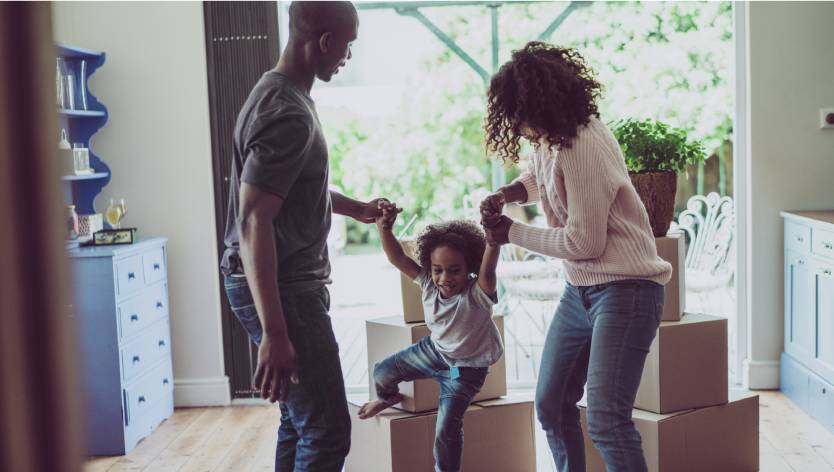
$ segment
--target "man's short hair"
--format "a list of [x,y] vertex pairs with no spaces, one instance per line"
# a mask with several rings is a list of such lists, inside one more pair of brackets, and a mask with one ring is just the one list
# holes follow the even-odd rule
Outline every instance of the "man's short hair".
[[289,20],[290,38],[306,39],[315,38],[326,32],[354,25],[358,22],[358,14],[353,4],[348,1],[293,1],[289,8]]

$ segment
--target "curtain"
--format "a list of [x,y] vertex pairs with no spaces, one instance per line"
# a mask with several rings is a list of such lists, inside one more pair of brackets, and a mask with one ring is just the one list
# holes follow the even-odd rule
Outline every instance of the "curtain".
[[0,471],[80,471],[82,457],[82,437],[78,369],[69,287],[69,274],[63,241],[65,223],[56,157],[57,121],[55,110],[55,59],[51,34],[50,3],[2,2],[0,8],[0,384]]

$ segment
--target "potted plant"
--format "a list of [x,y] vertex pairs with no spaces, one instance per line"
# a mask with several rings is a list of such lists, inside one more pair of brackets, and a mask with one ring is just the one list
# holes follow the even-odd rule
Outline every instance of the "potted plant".
[[621,147],[632,182],[648,212],[651,226],[655,237],[665,236],[673,219],[677,184],[677,174],[685,170],[687,166],[703,162],[707,157],[702,143],[698,141],[690,141],[685,131],[652,119],[639,120],[627,119],[613,124],[612,130]]

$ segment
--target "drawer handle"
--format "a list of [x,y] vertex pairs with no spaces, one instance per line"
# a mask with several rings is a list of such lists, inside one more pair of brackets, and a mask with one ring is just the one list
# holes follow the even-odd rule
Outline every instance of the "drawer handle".
[[130,317],[130,321],[133,322],[137,322],[139,321],[139,317],[138,314],[132,314]]
[[140,361],[140,356],[136,355],[135,355],[132,360],[134,364],[139,363]]
[[156,304],[156,308],[159,309],[163,308],[163,303],[160,301],[159,300]]
[[140,396],[138,399],[138,403],[145,403],[146,401],[145,397],[144,396]]
[[164,340],[159,340],[158,345],[160,347],[164,347],[166,344]]
[[805,261],[801,259],[797,261],[797,264],[800,265],[804,265],[805,263]]
[[829,250],[830,250],[834,249],[834,245],[830,242],[824,242],[823,245],[824,249]]
[[136,278],[135,273],[133,272],[129,272],[128,275],[128,280],[132,280]]
[[169,380],[170,379],[164,378],[163,381],[163,385],[168,385],[170,383]]
[[154,263],[153,266],[153,270],[157,271],[160,270],[161,267],[159,263]]
[[802,236],[796,235],[795,234],[794,238],[797,242],[801,242],[800,243],[804,241],[804,238]]
[[822,271],[823,275],[831,276],[832,274],[832,270],[828,269]]

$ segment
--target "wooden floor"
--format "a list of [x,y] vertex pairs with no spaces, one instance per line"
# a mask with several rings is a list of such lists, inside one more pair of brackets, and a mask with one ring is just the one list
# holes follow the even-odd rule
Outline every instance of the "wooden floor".
[[[201,408],[177,409],[173,417],[163,423],[154,434],[144,440],[128,456],[91,459],[85,466],[84,471],[120,471],[124,470],[161,472],[168,471],[271,471],[273,467],[276,429],[278,424],[277,408],[272,406],[234,406],[222,408]],[[760,455],[761,470],[768,472],[813,472],[834,471],[834,436],[807,416],[779,392],[760,392]],[[537,442],[538,470],[551,472],[555,470],[540,432]]]

